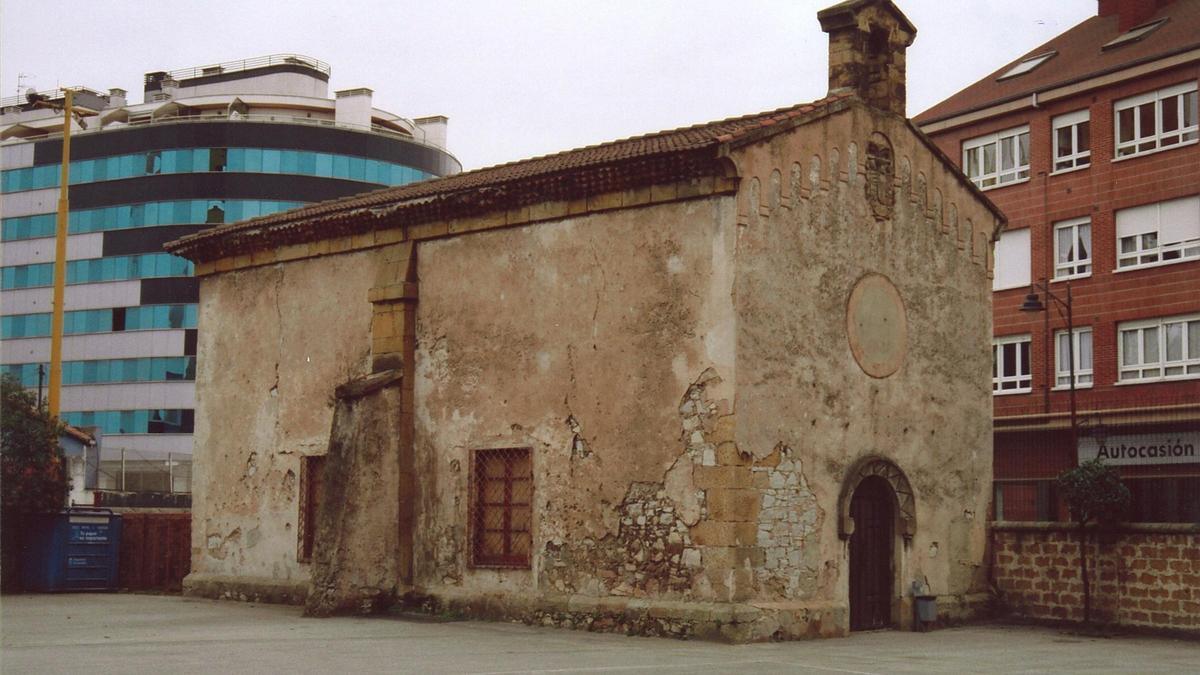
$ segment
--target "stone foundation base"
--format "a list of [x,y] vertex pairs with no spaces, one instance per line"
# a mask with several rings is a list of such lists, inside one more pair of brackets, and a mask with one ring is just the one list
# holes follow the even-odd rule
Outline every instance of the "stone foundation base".
[[267,603],[303,605],[308,593],[309,584],[308,580],[281,580],[263,577],[234,576],[193,573],[184,578],[182,590],[185,596]]
[[453,617],[513,621],[536,625],[632,635],[712,640],[731,643],[741,643],[845,636],[849,624],[847,607],[796,603],[729,603],[676,601],[633,598],[546,594],[483,594],[455,589],[438,589],[434,591],[413,591],[403,598],[400,608]]

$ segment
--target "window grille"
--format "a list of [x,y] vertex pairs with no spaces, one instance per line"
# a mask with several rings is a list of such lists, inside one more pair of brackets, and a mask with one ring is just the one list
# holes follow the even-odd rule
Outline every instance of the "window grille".
[[533,488],[531,451],[527,448],[501,448],[497,449],[482,449],[474,451],[471,482],[471,562],[476,567],[529,568],[532,545],[532,502]]

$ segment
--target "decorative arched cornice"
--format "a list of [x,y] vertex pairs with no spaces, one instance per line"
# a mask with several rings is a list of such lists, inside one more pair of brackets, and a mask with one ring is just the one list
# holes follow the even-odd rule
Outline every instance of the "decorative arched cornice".
[[896,503],[900,534],[907,540],[912,538],[916,530],[915,496],[910,483],[903,471],[892,461],[884,457],[876,455],[869,455],[858,460],[848,472],[842,486],[838,503],[838,516],[839,536],[843,539],[848,539],[854,531],[855,526],[850,509],[852,497],[862,481],[873,476],[879,476],[891,486]]

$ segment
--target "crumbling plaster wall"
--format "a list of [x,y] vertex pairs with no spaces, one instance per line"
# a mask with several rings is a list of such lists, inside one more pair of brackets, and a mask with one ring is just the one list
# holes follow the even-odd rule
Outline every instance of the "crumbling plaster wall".
[[358,252],[240,270],[202,278],[197,375],[198,395],[195,436],[192,573],[188,583],[197,588],[212,577],[236,576],[248,598],[260,588],[263,597],[275,597],[271,584],[302,588],[308,577],[308,566],[297,563],[298,500],[301,456],[326,452],[333,410],[333,387],[369,370],[371,306],[366,297],[374,281],[378,258],[374,252]]
[[[737,309],[736,446],[756,460],[780,455],[794,469],[791,480],[778,480],[771,487],[790,486],[799,513],[781,519],[778,494],[764,495],[756,518],[766,562],[757,573],[756,596],[844,608],[848,603],[848,561],[846,541],[839,539],[837,508],[839,491],[854,461],[869,454],[889,458],[907,474],[915,493],[917,532],[898,557],[896,596],[907,595],[912,579],[928,580],[933,594],[961,594],[982,591],[986,510],[991,478],[990,391],[991,281],[991,237],[997,221],[899,119],[856,106],[848,113],[832,116],[735,151],[733,158],[744,181],[739,197],[736,300]],[[849,298],[858,281],[871,273],[885,276],[898,291],[907,325],[907,349],[896,372],[875,378],[858,365],[846,332]],[[869,174],[866,154],[875,132],[885,135],[891,148],[894,178]],[[773,552],[781,530],[804,545]],[[876,336],[885,351],[903,342],[898,335]],[[890,186],[895,195],[872,204],[870,196]]]
[[[704,510],[693,469],[717,444],[719,420],[730,412],[733,377],[733,198],[717,197],[622,210],[423,243],[419,247],[415,403],[415,470],[418,480],[414,552],[416,585],[485,592],[502,590],[569,594],[689,597],[714,595],[702,581],[701,557],[690,532]],[[535,495],[532,570],[471,569],[468,559],[468,482],[471,450],[492,447],[531,447],[533,454]]]

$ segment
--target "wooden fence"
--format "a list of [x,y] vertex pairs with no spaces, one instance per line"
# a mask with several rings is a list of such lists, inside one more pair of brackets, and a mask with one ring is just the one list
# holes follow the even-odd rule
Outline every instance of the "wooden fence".
[[183,578],[190,572],[191,512],[148,512],[126,511],[121,514],[123,522],[119,569],[119,587],[124,590],[145,591],[181,591]]

